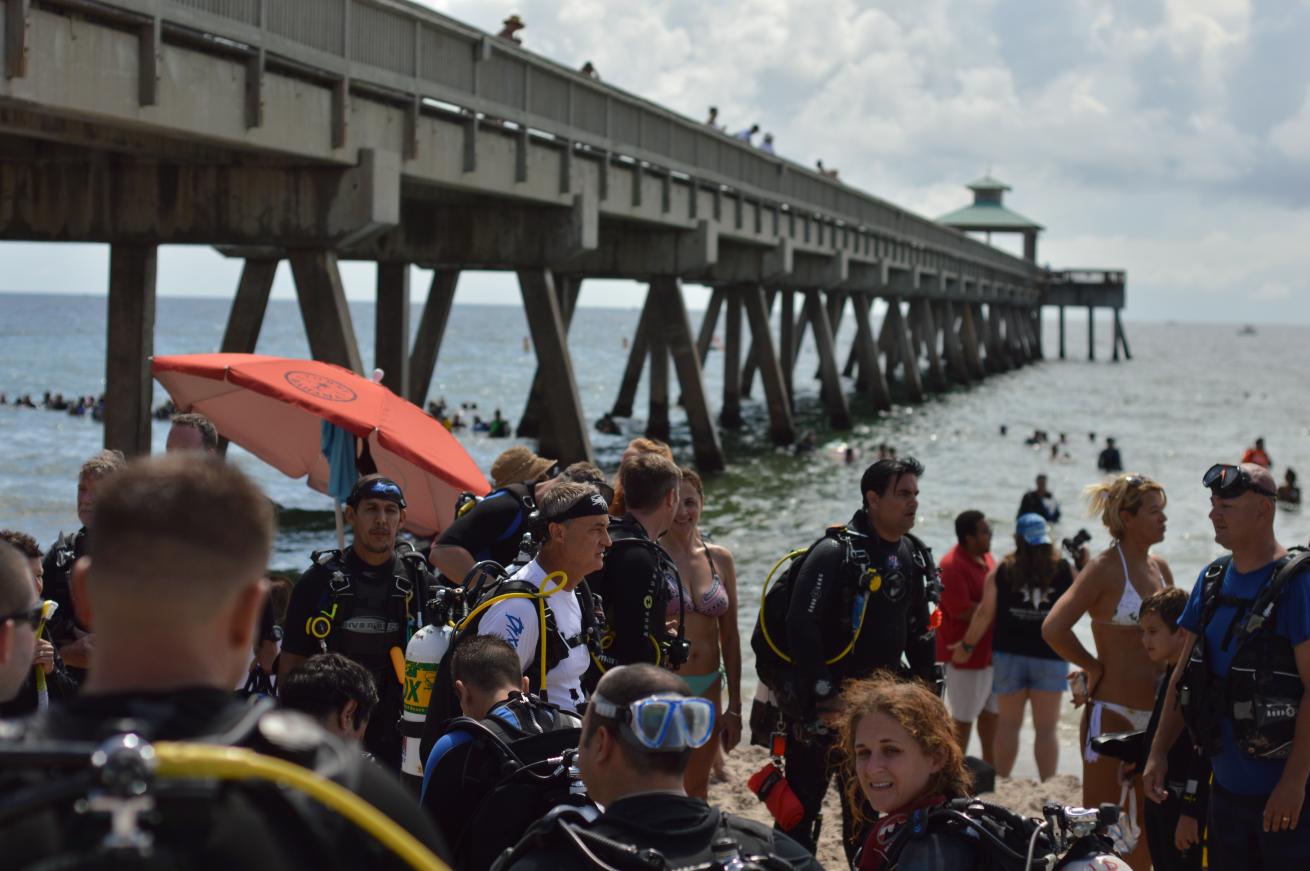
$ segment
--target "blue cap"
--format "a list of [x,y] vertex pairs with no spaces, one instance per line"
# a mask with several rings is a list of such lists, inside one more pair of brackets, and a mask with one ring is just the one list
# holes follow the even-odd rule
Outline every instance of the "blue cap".
[[1036,546],[1041,545],[1048,545],[1052,543],[1047,522],[1039,513],[1024,513],[1017,518],[1016,529],[1016,534],[1022,538],[1028,545]]

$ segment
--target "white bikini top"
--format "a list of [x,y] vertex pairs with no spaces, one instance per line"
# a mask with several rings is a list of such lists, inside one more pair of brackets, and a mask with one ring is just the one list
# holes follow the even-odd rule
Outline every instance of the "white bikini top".
[[1116,542],[1116,548],[1123,568],[1124,580],[1124,588],[1120,599],[1116,606],[1113,616],[1108,622],[1115,625],[1136,626],[1139,620],[1139,613],[1142,602],[1140,595],[1135,588],[1130,577],[1127,563],[1120,544]]

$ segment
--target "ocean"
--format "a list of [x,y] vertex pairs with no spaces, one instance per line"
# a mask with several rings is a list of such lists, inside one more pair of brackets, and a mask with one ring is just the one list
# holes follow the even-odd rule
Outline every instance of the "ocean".
[[[770,446],[761,386],[743,407],[744,429],[721,434],[731,467],[707,481],[705,530],[735,554],[740,586],[739,615],[747,661],[743,677],[753,684],[748,642],[765,573],[783,552],[810,543],[827,524],[846,520],[859,503],[858,480],[866,462],[844,465],[839,450],[849,442],[868,460],[884,442],[925,464],[918,533],[940,555],[954,543],[953,519],[963,509],[980,509],[994,519],[996,556],[1008,552],[1008,523],[1037,473],[1045,472],[1065,512],[1056,536],[1070,536],[1083,525],[1093,533],[1093,549],[1108,544],[1103,528],[1082,516],[1081,488],[1099,479],[1094,462],[1106,435],[1117,439],[1127,469],[1159,479],[1169,493],[1167,538],[1155,551],[1168,560],[1180,585],[1187,588],[1216,553],[1200,476],[1215,461],[1236,461],[1256,436],[1264,436],[1279,478],[1287,467],[1310,470],[1310,407],[1300,401],[1302,372],[1310,370],[1310,346],[1297,326],[1261,326],[1255,335],[1239,335],[1235,326],[1126,322],[1134,360],[1111,364],[1109,318],[1098,323],[1098,362],[1087,362],[1085,316],[1070,313],[1067,361],[1052,359],[876,416],[861,398],[851,402],[858,423],[850,433],[829,431],[817,393],[817,354],[807,337],[796,371],[798,430],[813,429],[820,449],[803,457]],[[103,392],[106,302],[105,297],[0,294],[0,394],[41,396],[46,390],[69,397]],[[0,525],[30,532],[45,546],[62,530],[76,529],[75,492],[79,463],[102,446],[102,428],[90,418],[0,405]],[[499,407],[512,422],[520,416],[535,365],[520,307],[455,305],[429,393],[456,409],[474,402],[483,418]],[[638,310],[583,307],[577,313],[569,340],[582,403],[589,420],[598,419],[614,401]],[[228,457],[255,477],[283,510],[272,567],[293,570],[307,565],[309,550],[333,545],[331,506],[327,499],[234,447]],[[217,351],[230,304],[227,299],[159,298],[154,348],[159,355]],[[257,352],[292,357],[309,356],[297,303],[273,300],[265,320]],[[601,466],[611,471],[628,438],[644,430],[644,384],[622,437],[591,433]],[[355,301],[350,308],[366,366],[372,367],[373,304]],[[483,469],[510,443],[464,430],[459,439]],[[1051,462],[1048,448],[1029,448],[1023,441],[1036,429],[1069,436],[1069,458]],[[1076,718],[1071,711],[1062,724],[1061,773],[1078,773]],[[1280,511],[1276,526],[1283,544],[1305,543],[1310,527],[1300,514]],[[711,351],[704,378],[716,406],[722,391],[722,354]],[[672,440],[681,460],[691,461],[689,432],[675,407]],[[1053,358],[1058,344],[1053,311],[1044,333],[1046,352]],[[153,450],[162,451],[168,422],[154,422]],[[1024,749],[1014,774],[1029,777],[1035,768]],[[854,330],[848,319],[837,342],[849,349]],[[156,406],[167,398],[156,385]]]

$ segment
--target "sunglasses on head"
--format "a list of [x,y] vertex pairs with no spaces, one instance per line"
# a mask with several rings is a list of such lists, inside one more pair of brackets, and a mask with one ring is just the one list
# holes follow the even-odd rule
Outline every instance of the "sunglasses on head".
[[1248,491],[1254,492],[1272,499],[1276,498],[1275,492],[1256,483],[1248,472],[1235,465],[1229,464],[1215,464],[1204,474],[1202,483],[1218,498],[1229,499],[1235,498]]
[[0,626],[11,620],[20,625],[25,623],[35,631],[39,626],[43,618],[44,603],[39,601],[30,608],[0,616]]

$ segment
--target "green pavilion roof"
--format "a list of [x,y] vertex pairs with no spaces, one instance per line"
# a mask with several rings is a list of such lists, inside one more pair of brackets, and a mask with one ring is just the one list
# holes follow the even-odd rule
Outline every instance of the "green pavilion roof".
[[998,203],[976,203],[937,218],[938,223],[966,230],[1008,230],[1043,229],[1041,225]]

